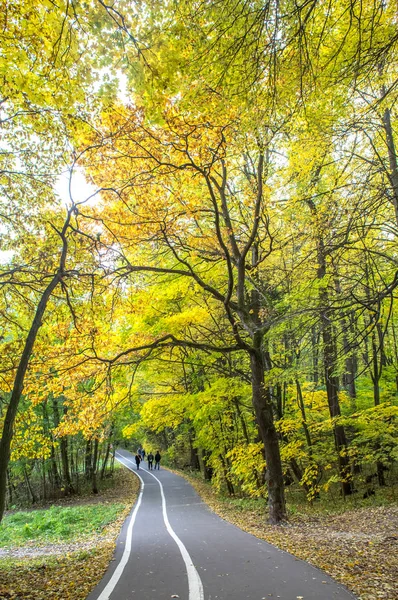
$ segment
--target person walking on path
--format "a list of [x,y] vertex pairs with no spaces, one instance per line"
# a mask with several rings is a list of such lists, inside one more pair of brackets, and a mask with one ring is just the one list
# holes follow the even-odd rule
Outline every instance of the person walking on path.
[[137,468],[137,470],[139,470],[139,466],[141,461],[141,458],[138,452],[135,456],[135,460]]
[[143,461],[145,458],[146,453],[144,448],[141,449],[141,455]]
[[154,456],[151,451],[147,456],[148,464],[148,468],[149,470],[153,470],[153,464]]
[[155,467],[153,468],[160,470],[160,464],[161,456],[159,452],[159,450],[158,449],[155,455]]

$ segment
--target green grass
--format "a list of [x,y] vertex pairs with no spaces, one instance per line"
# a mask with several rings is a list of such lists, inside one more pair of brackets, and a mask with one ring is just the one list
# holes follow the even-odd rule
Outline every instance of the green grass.
[[47,542],[68,541],[99,532],[107,525],[116,519],[120,513],[124,509],[124,505],[119,503],[88,505],[66,507],[54,506],[45,510],[35,510],[27,512],[18,512],[6,516],[0,526],[0,547],[21,546],[33,541],[38,544]]

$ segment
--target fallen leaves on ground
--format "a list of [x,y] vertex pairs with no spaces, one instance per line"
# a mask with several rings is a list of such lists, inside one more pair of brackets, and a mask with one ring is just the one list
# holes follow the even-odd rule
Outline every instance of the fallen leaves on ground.
[[220,500],[209,485],[188,476],[189,480],[203,499],[215,513],[244,530],[322,569],[357,595],[362,600],[396,600],[398,596],[398,506],[386,506],[351,510],[341,514],[303,514],[291,517],[288,523],[276,526],[265,523],[265,515],[261,510],[247,509],[241,510],[226,500]]
[[37,556],[43,548],[29,547],[28,556],[22,559],[18,557],[18,549],[0,562],[0,600],[84,600],[90,592],[100,580],[105,572],[112,557],[116,540],[122,524],[136,499],[139,489],[139,479],[125,469],[115,472],[115,485],[96,497],[91,501],[99,503],[115,500],[124,504],[126,508],[113,523],[109,525],[101,535],[84,539],[79,543],[75,541],[70,544],[55,544],[46,546],[45,550],[53,555]]

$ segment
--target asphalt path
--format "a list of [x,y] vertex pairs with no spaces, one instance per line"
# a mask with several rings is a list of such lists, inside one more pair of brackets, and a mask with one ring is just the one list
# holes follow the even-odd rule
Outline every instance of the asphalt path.
[[124,524],[118,540],[114,557],[105,576],[86,600],[167,600],[174,597],[183,600],[267,600],[271,598],[285,600],[354,600],[353,595],[323,572],[285,552],[243,531],[212,513],[185,479],[164,469],[148,471],[146,461],[137,472],[133,455],[125,450],[119,450],[115,457],[129,469],[135,472],[141,479],[141,492],[134,507]]

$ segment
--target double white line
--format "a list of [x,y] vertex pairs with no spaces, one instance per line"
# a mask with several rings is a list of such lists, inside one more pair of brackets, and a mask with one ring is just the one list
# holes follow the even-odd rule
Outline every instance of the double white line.
[[[189,600],[204,600],[203,585],[200,577],[184,544],[172,528],[168,519],[166,503],[163,486],[160,480],[148,470],[143,469],[158,482],[161,494],[163,519],[167,530],[178,546],[186,567],[188,579],[189,595]],[[132,534],[135,521],[141,503],[145,485],[143,480],[137,471],[128,466],[124,461],[134,464],[131,460],[116,452],[116,459],[127,468],[135,473],[139,478],[141,482],[141,490],[127,529],[125,548],[122,556],[110,580],[96,600],[108,600],[121,576],[130,556],[132,543]]]

